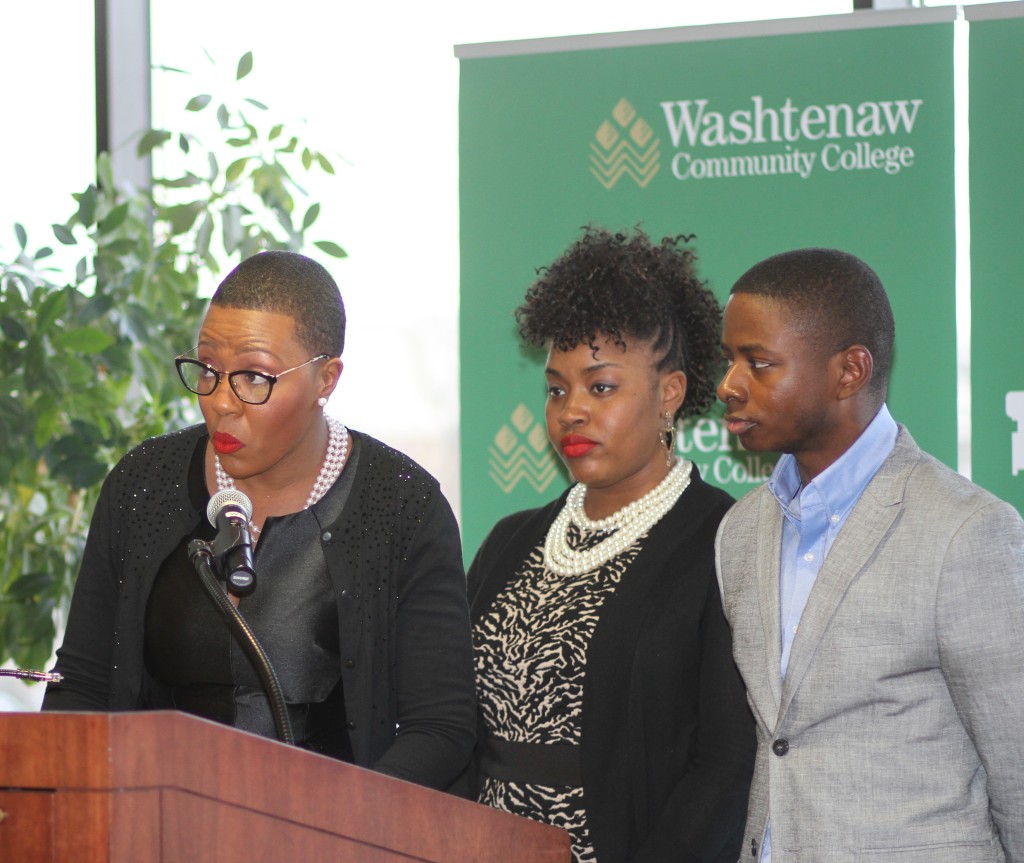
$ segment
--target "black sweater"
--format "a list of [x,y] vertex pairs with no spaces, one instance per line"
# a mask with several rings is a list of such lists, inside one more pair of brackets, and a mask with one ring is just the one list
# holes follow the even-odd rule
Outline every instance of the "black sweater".
[[[465,586],[457,524],[436,480],[405,455],[359,433],[360,456],[348,502],[336,523],[321,525],[321,539],[337,603],[346,710],[355,764],[433,787],[443,787],[465,765],[474,741],[475,699]],[[65,681],[47,688],[43,710],[136,710],[146,707],[152,686],[143,661],[144,623],[147,601],[160,564],[204,516],[190,502],[186,479],[190,458],[207,433],[201,425],[144,442],[125,456],[107,477],[94,513],[57,666]]]

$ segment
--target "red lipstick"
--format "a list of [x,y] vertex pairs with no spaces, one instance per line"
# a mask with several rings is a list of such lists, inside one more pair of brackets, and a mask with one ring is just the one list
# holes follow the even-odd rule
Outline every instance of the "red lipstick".
[[592,450],[598,444],[590,439],[581,435],[572,434],[564,437],[560,440],[560,445],[564,454],[570,458],[575,458],[583,456]]
[[228,454],[233,453],[242,448],[243,443],[230,434],[219,432],[213,434],[213,442],[215,450],[220,454]]

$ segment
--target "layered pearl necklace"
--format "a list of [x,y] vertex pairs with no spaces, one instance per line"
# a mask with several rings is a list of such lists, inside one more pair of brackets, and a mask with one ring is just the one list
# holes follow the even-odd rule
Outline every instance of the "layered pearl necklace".
[[[544,546],[544,566],[552,572],[564,576],[577,576],[600,567],[631,546],[654,526],[675,504],[690,483],[691,473],[691,461],[680,458],[660,484],[644,495],[603,520],[591,520],[583,508],[588,487],[581,483],[572,488],[562,509],[549,529]],[[573,549],[569,543],[569,527],[574,524],[582,531],[608,532],[608,536],[591,546],[583,549]]]
[[[346,462],[349,445],[349,434],[344,424],[332,417],[327,417],[329,433],[329,441],[323,464],[308,496],[304,509],[308,509],[320,500],[337,480]],[[235,488],[234,479],[224,471],[218,455],[214,455],[215,474],[218,491]],[[257,534],[262,530],[250,521],[253,532]]]

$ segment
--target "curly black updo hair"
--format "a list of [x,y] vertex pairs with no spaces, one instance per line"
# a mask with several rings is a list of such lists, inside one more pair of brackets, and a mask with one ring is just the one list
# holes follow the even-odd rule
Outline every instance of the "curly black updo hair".
[[515,312],[521,339],[529,346],[569,351],[584,343],[597,351],[596,339],[605,336],[624,349],[629,340],[651,341],[655,356],[662,355],[656,366],[658,372],[682,370],[687,378],[686,397],[675,418],[701,414],[713,405],[721,360],[721,308],[711,290],[697,277],[694,267],[696,256],[690,247],[692,235],[668,236],[655,246],[639,227],[630,235],[587,226],[581,238],[550,266],[538,270],[538,277]]

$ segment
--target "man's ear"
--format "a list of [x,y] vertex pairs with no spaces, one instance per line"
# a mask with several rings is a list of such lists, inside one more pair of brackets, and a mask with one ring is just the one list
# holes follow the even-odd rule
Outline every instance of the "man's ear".
[[855,344],[836,354],[838,373],[837,396],[840,400],[846,399],[855,395],[871,383],[873,375],[873,358],[869,349],[863,345]]

